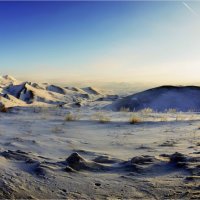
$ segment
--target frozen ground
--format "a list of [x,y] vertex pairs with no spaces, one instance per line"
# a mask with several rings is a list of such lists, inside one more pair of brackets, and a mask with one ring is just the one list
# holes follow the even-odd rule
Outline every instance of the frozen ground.
[[[199,111],[199,103],[200,87],[177,87],[167,86],[151,89],[140,93],[125,97],[91,87],[82,88],[72,87],[62,87],[46,83],[21,82],[10,76],[0,76],[0,198],[41,199],[150,199],[200,199],[200,113],[191,111]],[[155,110],[164,111],[163,113],[155,113],[151,108]],[[190,110],[190,112],[177,112],[177,110]],[[126,112],[139,109],[139,112]],[[117,113],[110,110],[117,110]]]
[[[95,109],[97,105],[91,103],[90,107],[79,108],[68,108],[48,107],[42,108],[26,107],[14,108],[8,113],[0,113],[0,198],[43,198],[98,199],[185,199],[200,199],[200,114],[196,113],[180,113],[173,111],[170,113],[154,113],[146,111],[137,113],[104,111]],[[137,118],[141,122],[134,124],[130,124],[128,120],[132,117]]]

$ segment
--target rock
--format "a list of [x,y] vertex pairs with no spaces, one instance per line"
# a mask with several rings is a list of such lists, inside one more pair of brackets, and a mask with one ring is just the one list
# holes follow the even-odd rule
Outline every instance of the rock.
[[186,156],[178,152],[176,152],[170,156],[170,162],[176,163],[181,162],[185,162],[187,160]]
[[140,165],[153,163],[155,160],[155,158],[151,156],[135,156],[137,157],[133,157],[131,160],[131,163],[134,164],[139,164]]
[[[105,166],[99,163],[97,163],[93,161],[88,161],[82,157],[77,153],[78,152],[72,154],[66,159],[67,165],[67,166],[66,170],[69,171],[75,170],[78,171],[82,170],[93,171],[106,171],[112,169],[108,166]],[[71,167],[72,169],[72,170],[70,169]]]
[[81,157],[78,153],[72,153],[66,160],[69,167],[71,167],[73,169],[78,170],[78,171],[82,169],[87,168],[86,164],[84,163],[86,163],[85,159]]
[[8,111],[8,107],[7,109],[4,104],[0,102],[0,112],[7,112]]
[[66,172],[74,172],[76,171],[69,166],[68,165],[65,169]]
[[93,161],[99,163],[103,163],[110,164],[115,163],[118,161],[114,159],[112,159],[108,156],[100,156],[96,157]]

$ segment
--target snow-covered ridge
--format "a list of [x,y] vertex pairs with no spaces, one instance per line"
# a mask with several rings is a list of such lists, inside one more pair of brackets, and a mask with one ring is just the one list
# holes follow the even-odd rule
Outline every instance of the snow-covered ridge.
[[150,108],[156,111],[162,112],[167,110],[170,109],[175,109],[178,111],[200,111],[200,87],[194,86],[162,86],[160,87],[154,88],[141,92],[128,96],[117,101],[107,107],[109,109],[113,110],[118,111],[123,108],[126,108],[132,111],[136,111],[141,110],[145,108]]
[[11,84],[14,84],[19,82],[21,82],[17,80],[13,77],[8,75],[3,75],[5,76],[0,76],[0,85],[1,87],[4,86]]
[[42,83],[31,82],[27,81],[25,82],[18,80],[11,76],[6,75],[1,77],[0,78],[0,103],[4,104],[6,107],[25,106],[46,106],[53,105],[61,107],[78,107],[86,105],[90,105],[92,102],[98,105],[105,102],[107,106],[105,108],[115,111],[119,111],[123,108],[128,109],[131,111],[136,111],[141,110],[145,108],[150,108],[156,111],[161,112],[165,111],[169,109],[175,109],[178,111],[200,111],[200,87],[194,86],[181,86],[177,87],[173,86],[163,86],[151,89],[141,92],[119,99],[119,95],[111,95],[107,94],[96,88],[90,87],[83,88],[71,87],[63,87],[56,85],[46,83],[40,84]]
[[101,93],[96,90],[92,89],[92,87],[88,87],[88,91],[84,89],[72,87],[62,87],[46,83],[45,84],[41,84],[34,82],[28,82],[30,81],[24,82],[20,81],[9,75],[5,75],[0,77],[0,101],[4,104],[9,107],[15,106],[19,106],[42,105],[40,104],[46,105],[50,104],[53,105],[57,105],[61,106],[65,105],[69,106],[70,105],[77,105],[77,101],[79,104],[89,100],[94,100],[102,97],[106,97],[106,94]]

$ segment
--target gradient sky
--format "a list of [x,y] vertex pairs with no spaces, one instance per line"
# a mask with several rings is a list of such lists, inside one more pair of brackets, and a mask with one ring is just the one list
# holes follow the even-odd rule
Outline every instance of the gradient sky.
[[90,80],[105,81],[113,81],[172,84],[200,83],[200,2],[176,1],[178,2],[137,2],[132,2],[0,2],[0,74],[9,74],[18,78],[25,79],[33,79],[41,81],[52,80],[57,82],[82,81]]

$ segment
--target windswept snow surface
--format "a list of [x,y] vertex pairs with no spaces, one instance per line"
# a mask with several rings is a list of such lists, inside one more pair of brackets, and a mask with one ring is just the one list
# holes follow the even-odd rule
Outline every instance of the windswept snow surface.
[[[165,113],[149,111],[129,112],[125,109],[118,112],[114,112],[103,109],[112,107],[116,110],[123,106],[131,109],[149,107],[162,110],[175,105],[183,109],[198,104],[199,87],[163,87],[136,94],[119,100],[117,95],[107,95],[92,88],[86,90],[70,87],[62,87],[50,84],[43,84],[18,81],[8,75],[0,78],[0,170],[0,199],[135,199],[200,199],[200,142],[200,130],[199,126],[200,116],[198,112],[169,112]],[[136,123],[130,123],[131,119],[138,119]]]

